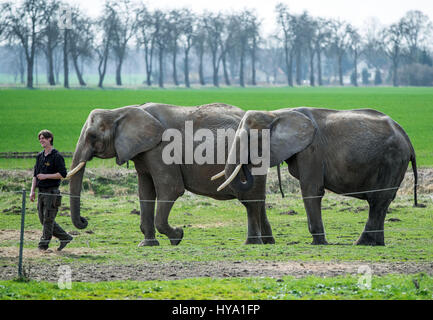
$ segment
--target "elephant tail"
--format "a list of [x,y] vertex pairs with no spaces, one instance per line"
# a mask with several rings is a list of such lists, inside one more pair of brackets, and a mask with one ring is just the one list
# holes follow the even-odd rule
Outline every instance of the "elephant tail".
[[416,158],[415,153],[412,153],[410,161],[411,161],[414,177],[414,207],[419,207],[417,198],[417,194],[418,176],[416,161]]
[[282,195],[282,199],[283,198],[285,197],[284,193],[282,189],[281,177],[281,173],[280,166],[282,164],[278,164],[277,169],[278,178],[280,191]]

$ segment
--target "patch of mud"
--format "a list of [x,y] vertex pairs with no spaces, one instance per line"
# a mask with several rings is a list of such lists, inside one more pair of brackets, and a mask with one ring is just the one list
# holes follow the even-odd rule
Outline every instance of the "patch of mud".
[[[0,243],[3,242],[19,242],[20,238],[20,231],[18,230],[8,230],[2,229],[4,230],[0,230]],[[34,241],[39,240],[42,234],[41,230],[25,230],[24,235],[25,242],[26,241]]]
[[[181,262],[177,261],[168,263],[143,262],[139,264],[131,265],[95,264],[70,265],[72,273],[72,281],[79,282],[92,282],[122,280],[144,281],[155,280],[175,280],[202,277],[222,278],[239,277],[269,277],[278,279],[288,275],[300,278],[308,276],[331,277],[347,275],[357,275],[360,266],[368,266],[371,270],[373,275],[380,276],[390,274],[414,274],[422,272],[433,276],[433,263],[413,263],[405,262],[387,263],[345,262],[305,262],[291,261],[283,262],[261,261],[220,261],[198,262]],[[56,282],[58,278],[59,267],[64,265],[54,262],[45,264],[31,264],[27,271],[28,276],[35,280]],[[0,267],[0,279],[7,280],[17,278],[17,266],[5,265]]]

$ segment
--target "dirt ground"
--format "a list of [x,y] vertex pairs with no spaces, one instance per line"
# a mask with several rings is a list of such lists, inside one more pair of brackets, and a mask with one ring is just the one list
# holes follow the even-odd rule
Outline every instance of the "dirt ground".
[[[231,277],[271,277],[277,279],[289,275],[299,278],[312,275],[322,277],[331,277],[351,274],[356,275],[361,273],[357,270],[362,266],[367,266],[371,269],[372,275],[378,276],[390,274],[414,274],[422,272],[433,276],[433,263],[409,263],[405,262],[391,263],[319,262],[305,262],[293,261],[283,262],[261,261],[226,261],[154,263],[142,261],[144,262],[134,265],[89,264],[71,265],[72,281],[79,282],[91,282],[125,280],[145,281],[150,280],[171,280],[202,277],[222,278]],[[54,262],[52,263],[23,265],[27,276],[34,280],[52,281],[57,282],[61,264]],[[0,269],[0,280],[10,280],[17,277],[17,266],[3,265]],[[1,257],[0,261],[10,260]]]
[[[433,276],[433,262],[420,263],[408,262],[377,263],[355,262],[311,262],[293,261],[279,262],[262,260],[260,261],[225,261],[191,262],[180,261],[160,263],[143,261],[138,264],[131,265],[111,264],[83,264],[73,263],[69,265],[72,273],[72,280],[78,282],[90,282],[124,280],[144,281],[149,280],[171,280],[201,277],[223,278],[230,277],[271,277],[276,279],[289,275],[299,278],[312,275],[322,277],[331,277],[350,274],[357,275],[361,266],[368,266],[371,270],[372,274],[377,276],[391,274],[414,274],[422,272]],[[42,253],[35,249],[25,248],[23,254],[25,263],[24,268],[25,274],[33,280],[51,281],[56,282],[59,276],[59,268],[63,266],[59,261],[59,255],[78,259],[83,255],[90,255],[95,256],[104,254],[104,252],[89,248],[69,248],[59,253],[54,249],[48,253]],[[18,247],[2,247],[0,251],[0,280],[10,280],[17,277]],[[18,232],[13,230],[2,230],[0,240],[8,236],[13,239],[17,237]],[[39,239],[38,231],[26,231],[26,239]],[[39,262],[31,262],[36,258],[49,260],[43,263]]]
[[[71,264],[72,280],[80,282],[89,282],[121,280],[170,280],[201,277],[223,278],[228,277],[272,277],[277,279],[283,276],[290,275],[297,277],[312,275],[323,277],[330,277],[349,274],[356,275],[360,266],[370,266],[373,275],[400,274],[411,274],[423,272],[433,276],[433,262],[420,263],[408,262],[377,263],[355,262],[312,262],[290,261],[285,262],[265,261],[221,261],[199,262],[185,262],[157,263],[144,261],[136,265],[104,264]],[[105,253],[89,248],[69,248],[63,252],[40,253],[37,249],[24,249],[24,261],[28,262],[23,266],[29,277],[36,280],[57,281],[60,264],[57,255],[66,255],[71,258],[78,258],[82,255],[101,255]],[[2,247],[0,251],[0,280],[9,280],[17,277],[17,271],[18,251],[17,247]],[[433,194],[433,169],[419,169],[419,180],[418,193],[423,194]],[[413,194],[413,173],[409,169],[398,193],[403,194]],[[4,241],[19,241],[19,232],[15,230],[0,230],[0,243]],[[283,170],[283,186],[285,190],[291,190],[297,192],[297,181],[285,174]],[[269,193],[279,192],[275,169],[269,176]],[[34,241],[40,238],[40,230],[27,230],[24,239]],[[28,263],[29,258],[45,258],[53,263]],[[0,170],[0,177],[5,173]]]

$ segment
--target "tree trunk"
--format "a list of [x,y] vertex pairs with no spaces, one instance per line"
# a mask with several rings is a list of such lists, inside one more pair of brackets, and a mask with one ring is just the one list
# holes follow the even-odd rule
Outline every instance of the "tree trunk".
[[104,55],[98,66],[99,80],[98,87],[101,88],[103,87],[103,83],[105,76],[107,66],[108,56],[108,48],[105,49]]
[[145,48],[145,54],[146,72],[146,81],[148,86],[151,86],[152,84],[151,80],[152,68],[153,51],[153,47],[150,51],[150,54],[147,45]]
[[65,29],[64,34],[64,38],[63,55],[64,75],[64,86],[65,88],[69,88],[69,70],[68,51],[68,29]]
[[245,87],[244,74],[244,69],[245,51],[245,46],[242,42],[242,45],[240,55],[240,65],[239,78],[239,82],[241,87]]
[[256,39],[254,38],[253,42],[252,55],[251,60],[252,58],[252,85],[255,86],[257,85],[256,80]]
[[296,81],[297,85],[302,85],[302,79],[301,67],[302,63],[301,58],[301,50],[302,49],[298,48],[296,50]]
[[398,63],[396,58],[393,59],[392,67],[393,77],[392,75],[393,81],[393,85],[394,87],[398,87]]
[[118,60],[118,62],[116,66],[116,85],[118,86],[122,86],[121,71],[122,70],[123,58],[119,57]]
[[188,88],[190,88],[189,71],[189,49],[188,47],[185,51],[184,64],[184,70],[185,82],[185,86]]
[[48,82],[50,86],[54,86],[56,83],[55,84],[54,71],[53,56],[53,52],[51,47],[52,46],[48,45],[47,50],[47,60],[48,66],[47,64],[48,70]]
[[230,86],[231,84],[228,71],[227,68],[226,60],[226,56],[224,53],[224,56],[222,58],[223,67],[224,75],[225,82],[227,86]]
[[293,71],[292,73],[293,67],[293,50],[290,50],[286,44],[285,47],[285,55],[286,69],[286,73],[288,84],[291,87],[293,87]]
[[81,86],[86,86],[86,84],[84,80],[83,79],[81,71],[79,70],[78,61],[78,57],[76,55],[72,55],[72,58],[73,62],[77,77]]
[[339,82],[341,86],[344,86],[343,78],[342,63],[342,59],[343,57],[340,53],[338,56],[338,70],[339,78]]
[[179,84],[177,76],[176,60],[177,58],[177,48],[174,49],[172,64],[173,70],[173,80],[175,85],[178,86],[179,86]]
[[204,86],[205,84],[205,82],[203,70],[203,62],[204,50],[200,50],[199,59],[199,71],[198,69],[199,76],[199,80],[201,85]]
[[215,52],[212,53],[213,71],[213,83],[215,87],[219,87],[218,71],[219,67],[217,61],[217,56],[216,58],[217,53]]
[[358,54],[357,50],[355,50],[354,57],[354,75],[355,73],[354,82],[354,86],[358,87],[358,65],[357,67],[358,59]]
[[314,50],[312,49],[310,49],[310,86],[315,86],[315,82],[314,67]]
[[163,78],[163,51],[161,48],[159,51],[159,87],[162,88],[164,87]]
[[321,55],[321,51],[319,50],[317,50],[317,65],[318,81],[318,85],[321,86],[323,85],[322,72]]
[[34,58],[31,58],[27,60],[27,88],[32,89],[33,89],[33,70]]

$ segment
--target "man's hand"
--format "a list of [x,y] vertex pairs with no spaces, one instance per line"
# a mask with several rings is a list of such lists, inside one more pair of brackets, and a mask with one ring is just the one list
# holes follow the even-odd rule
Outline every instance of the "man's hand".
[[37,177],[41,182],[41,180],[45,180],[49,177],[46,177],[49,175],[45,174],[38,174]]
[[34,202],[35,198],[35,193],[33,190],[30,194],[30,201],[33,202]]
[[36,176],[40,181],[48,179],[62,179],[62,175],[61,177],[60,173],[50,174],[43,174],[41,173]]

